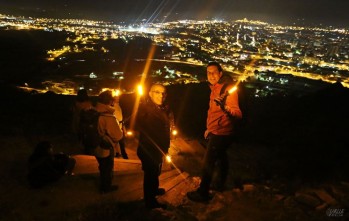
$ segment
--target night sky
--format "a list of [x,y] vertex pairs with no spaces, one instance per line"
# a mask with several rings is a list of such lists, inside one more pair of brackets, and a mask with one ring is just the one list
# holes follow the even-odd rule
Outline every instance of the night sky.
[[150,22],[155,22],[168,21],[174,19],[210,19],[214,18],[221,19],[239,19],[243,18],[256,19],[279,24],[303,21],[307,24],[315,24],[338,25],[342,27],[349,27],[349,15],[348,11],[349,5],[349,0],[189,0],[105,0],[101,1],[95,0],[9,0],[0,0],[0,12],[4,13],[7,12],[36,16],[41,16],[45,17],[52,16],[64,18],[84,18],[132,22],[144,20]]

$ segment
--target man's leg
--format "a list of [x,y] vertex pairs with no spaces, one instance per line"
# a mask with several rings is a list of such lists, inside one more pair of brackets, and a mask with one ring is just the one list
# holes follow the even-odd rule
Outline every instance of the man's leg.
[[126,146],[125,142],[125,138],[124,137],[119,141],[120,151],[121,151],[121,155],[123,158],[124,159],[128,159],[128,156],[126,152],[125,146]]
[[110,156],[103,158],[96,158],[99,164],[100,178],[100,189],[101,193],[106,193],[111,191],[112,183],[113,171],[114,163],[113,155],[111,154]]
[[227,179],[229,168],[229,162],[227,154],[227,148],[231,145],[232,141],[231,136],[220,136],[221,141],[217,148],[216,152],[217,156],[216,166],[217,168],[217,179],[215,183],[215,188],[219,191],[223,191],[225,187],[225,184]]
[[216,163],[220,164],[219,173],[219,182],[223,187],[227,176],[228,168],[228,161],[226,153],[226,149],[230,144],[230,136],[223,136],[210,134],[206,152],[204,160],[203,172],[201,181],[200,186],[196,191],[190,192],[187,194],[188,198],[194,201],[206,201],[210,200],[209,191],[213,176],[214,170],[216,166]]

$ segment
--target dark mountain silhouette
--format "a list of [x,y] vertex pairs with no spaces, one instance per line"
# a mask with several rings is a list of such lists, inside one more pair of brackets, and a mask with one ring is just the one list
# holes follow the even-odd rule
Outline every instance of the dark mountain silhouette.
[[[252,147],[248,155],[241,149],[234,149],[237,156],[236,161],[242,160],[242,165],[250,165],[246,177],[255,181],[268,179],[289,180],[297,180],[303,182],[321,182],[331,180],[339,180],[348,179],[349,160],[347,132],[349,128],[348,107],[345,103],[349,98],[349,90],[338,84],[328,85],[328,87],[314,93],[301,97],[271,97],[260,99],[253,98],[247,88],[240,86],[240,103],[245,117],[240,123],[238,143]],[[13,87],[1,85],[1,93],[2,107],[0,113],[2,123],[0,129],[2,136],[33,136],[41,134],[61,134],[70,132],[71,108],[75,97],[59,95],[49,92],[45,94],[31,94],[20,91]],[[169,94],[168,99],[169,105],[173,108],[177,125],[181,133],[188,137],[203,141],[203,136],[208,105],[209,87],[204,83],[199,84],[181,85],[173,85],[168,87]],[[130,116],[134,103],[134,95],[123,95],[120,101],[126,116]],[[244,156],[239,159],[239,154]]]

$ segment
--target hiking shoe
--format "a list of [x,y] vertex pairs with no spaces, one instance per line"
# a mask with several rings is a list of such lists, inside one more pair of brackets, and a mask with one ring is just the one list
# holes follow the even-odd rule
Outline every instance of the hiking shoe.
[[213,190],[219,192],[223,192],[227,190],[228,189],[224,186],[216,185],[214,185],[210,188]]
[[118,190],[118,186],[117,185],[113,185],[110,187],[105,189],[101,189],[100,192],[101,194],[105,194]]
[[191,200],[197,202],[207,202],[212,199],[211,198],[208,194],[206,195],[204,195],[197,190],[195,191],[189,192],[187,193],[187,197]]
[[155,200],[156,201],[146,202],[146,208],[149,209],[154,209],[158,208],[165,209],[167,208],[167,205],[162,203],[159,203],[159,202]]
[[245,190],[244,189],[243,183],[239,180],[235,180],[234,183],[234,187],[232,188],[236,188],[240,190],[241,191]]
[[156,193],[157,196],[160,196],[165,194],[166,192],[164,188],[158,188],[157,192]]

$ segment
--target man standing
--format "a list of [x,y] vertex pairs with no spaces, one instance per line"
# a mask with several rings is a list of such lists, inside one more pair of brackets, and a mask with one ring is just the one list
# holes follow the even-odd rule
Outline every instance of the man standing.
[[166,192],[163,188],[159,188],[159,177],[161,170],[163,160],[163,156],[167,154],[170,144],[170,110],[164,103],[166,96],[166,90],[164,86],[159,84],[155,84],[151,86],[149,93],[149,98],[145,100],[145,102],[140,104],[137,116],[136,127],[140,133],[139,142],[139,146],[137,150],[137,154],[142,163],[142,168],[144,172],[143,188],[145,204],[148,209],[159,208],[166,208],[166,205],[159,203],[156,199],[156,195],[162,195]]
[[234,123],[233,119],[238,119],[242,118],[242,114],[239,105],[237,92],[229,93],[228,92],[232,87],[231,85],[227,85],[223,76],[223,70],[219,63],[215,62],[210,62],[207,66],[207,77],[211,90],[208,114],[206,123],[207,127],[204,135],[208,142],[207,149],[205,155],[201,182],[199,187],[196,191],[188,192],[187,195],[190,200],[199,202],[210,201],[209,191],[215,167],[218,167],[218,180],[216,186],[217,190],[223,190],[229,169],[227,154],[227,148],[232,144],[234,131]]
[[100,177],[100,191],[102,194],[110,192],[116,190],[118,186],[112,186],[113,171],[114,163],[114,158],[115,152],[118,147],[119,140],[123,137],[122,132],[118,123],[114,115],[115,110],[112,106],[114,99],[111,91],[103,91],[98,97],[98,101],[95,108],[100,114],[98,121],[98,130],[99,134],[103,141],[97,147],[94,151],[94,153],[99,165]]
[[[125,124],[121,107],[119,103],[120,97],[121,96],[118,95],[114,96],[114,101],[113,106],[115,110],[115,112],[114,114],[119,123],[120,128],[123,134],[123,138],[119,141],[120,150],[122,158],[124,159],[128,159],[128,156],[126,152],[125,135]],[[115,155],[115,157],[119,157],[120,153],[116,152]]]

